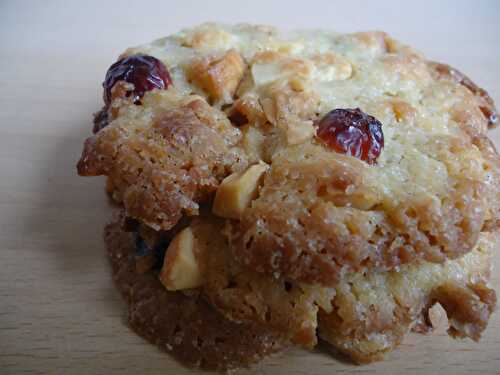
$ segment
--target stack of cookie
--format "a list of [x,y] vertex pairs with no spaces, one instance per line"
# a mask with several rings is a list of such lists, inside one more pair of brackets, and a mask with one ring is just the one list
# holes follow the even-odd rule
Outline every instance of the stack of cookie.
[[107,175],[107,191],[120,208],[104,234],[117,285],[128,302],[131,328],[188,364],[208,368],[226,369],[248,364],[292,344],[312,349],[321,339],[359,364],[377,360],[400,343],[409,331],[427,332],[444,326],[452,336],[479,339],[496,304],[495,292],[488,287],[490,260],[500,224],[500,159],[486,132],[497,122],[494,104],[487,93],[454,68],[426,60],[421,54],[380,32],[345,34],[318,31],[283,33],[266,26],[206,24],[126,51],[108,71],[104,83],[104,107],[95,117],[94,135],[87,139],[77,170],[81,176]]

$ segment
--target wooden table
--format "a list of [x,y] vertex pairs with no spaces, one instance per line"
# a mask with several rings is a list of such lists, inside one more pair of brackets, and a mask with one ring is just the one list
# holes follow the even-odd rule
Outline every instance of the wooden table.
[[[124,48],[162,36],[204,20],[239,21],[270,23],[289,28],[323,27],[346,31],[366,29],[383,29],[415,46],[436,60],[448,62],[468,73],[500,103],[500,2],[416,2],[400,5],[397,1],[341,4],[326,1],[272,2],[267,0],[247,2],[214,1],[205,3],[185,0],[144,4],[140,1],[100,2],[0,2],[0,245],[0,374],[141,374],[192,373],[132,333],[124,323],[124,306],[112,284],[101,237],[103,226],[110,214],[103,188],[103,178],[77,178],[75,167],[84,138],[89,135],[91,114],[101,105],[101,81],[108,66]],[[412,335],[385,362],[359,367],[340,362],[325,354],[293,350],[268,359],[244,373],[275,374],[375,373],[500,374],[500,312],[496,312],[481,342],[455,341],[443,336],[431,337]],[[500,293],[500,270],[498,266],[492,282]],[[497,129],[492,135],[500,145],[500,133]]]

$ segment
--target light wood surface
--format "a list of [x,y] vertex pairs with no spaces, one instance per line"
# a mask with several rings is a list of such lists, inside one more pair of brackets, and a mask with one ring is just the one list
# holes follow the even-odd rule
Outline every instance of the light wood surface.
[[[102,242],[102,229],[109,216],[109,208],[103,189],[103,178],[77,178],[75,167],[85,137],[90,134],[91,114],[101,106],[101,82],[108,66],[125,47],[153,39],[206,20],[260,22],[290,28],[329,28],[345,31],[382,29],[413,45],[434,59],[446,62],[463,70],[500,102],[500,2],[491,1],[389,2],[272,1],[268,0],[196,2],[185,0],[153,3],[138,1],[0,2],[0,370],[0,374],[184,374],[195,372],[184,368],[131,332],[124,323],[124,306],[112,284]],[[270,358],[243,373],[300,375],[342,373],[407,374],[500,374],[500,312],[496,312],[481,342],[455,341],[443,336],[412,336],[383,362],[361,367],[339,361],[320,351],[312,353],[294,349]],[[500,258],[497,254],[493,283],[500,292]],[[490,133],[499,146],[500,131]]]

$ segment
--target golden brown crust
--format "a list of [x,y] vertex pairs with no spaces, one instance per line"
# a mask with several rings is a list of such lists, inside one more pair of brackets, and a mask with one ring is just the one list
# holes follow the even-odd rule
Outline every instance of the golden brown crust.
[[[229,255],[224,239],[220,234],[222,222],[211,216],[194,219],[189,225],[196,239],[198,251],[201,257],[204,271],[204,284],[200,291],[214,308],[231,321],[253,323],[280,332],[285,341],[291,340],[295,344],[311,348],[315,343],[315,336],[317,305],[323,306],[318,313],[320,336],[355,362],[364,363],[382,359],[384,354],[394,349],[412,328],[422,333],[432,331],[431,321],[427,317],[428,309],[436,303],[442,305],[450,323],[449,335],[479,339],[496,304],[495,292],[485,284],[489,278],[491,250],[496,246],[495,235],[483,234],[476,249],[459,260],[448,261],[442,265],[418,262],[412,265],[403,266],[399,271],[381,272],[372,271],[366,274],[348,274],[333,290],[269,278],[241,268]],[[333,309],[327,311],[332,300]],[[148,233],[141,232],[146,238]]]
[[[223,370],[247,365],[290,344],[313,348],[318,336],[356,363],[373,362],[395,348],[410,330],[424,333],[437,329],[441,312],[450,336],[479,339],[496,304],[496,293],[488,286],[490,251],[497,242],[495,234],[500,227],[500,158],[486,132],[498,122],[496,108],[489,94],[451,66],[427,61],[423,55],[377,31],[341,35],[328,32],[304,32],[283,36],[277,30],[264,26],[206,24],[128,51],[123,56],[138,53],[150,54],[165,63],[173,81],[169,89],[148,91],[137,105],[120,93],[131,85],[120,81],[111,91],[111,103],[94,116],[94,136],[87,139],[77,172],[84,176],[107,175],[107,192],[124,207],[124,213],[105,229],[105,238],[116,284],[128,304],[130,327],[189,366]],[[333,152],[315,136],[317,121],[333,108],[359,108],[382,122],[386,145],[376,162],[370,165],[358,159]],[[269,165],[252,188],[248,199],[238,199],[237,211],[210,207],[222,180],[263,161]],[[178,292],[168,292],[158,279],[158,263],[166,264],[165,270],[189,271],[183,287],[171,281],[171,288],[197,288]],[[160,262],[168,242],[186,228],[190,240],[175,242],[177,253]],[[237,183],[217,197],[242,198]],[[124,215],[138,219],[131,224],[134,235],[123,230]]]
[[221,57],[204,57],[193,61],[188,64],[186,68],[186,75],[188,80],[194,83],[206,92],[212,102],[231,102],[232,98],[245,71],[246,65],[241,55],[234,50],[230,50]]
[[[496,304],[496,294],[487,284],[490,275],[491,256],[498,239],[493,233],[482,233],[477,248],[460,259],[447,261],[442,265],[419,261],[388,272],[371,271],[366,273],[349,273],[333,288],[325,288],[318,285],[308,285],[261,275],[241,266],[232,258],[222,233],[223,221],[211,215],[204,215],[193,220],[189,225],[195,239],[197,253],[204,280],[200,291],[214,308],[230,321],[254,323],[280,333],[283,340],[308,348],[316,344],[316,328],[319,323],[320,336],[355,362],[364,363],[382,359],[384,354],[394,349],[411,329],[423,333],[431,332],[435,328],[429,309],[438,303],[448,316],[450,335],[478,340],[484,330]],[[141,236],[149,239],[152,248],[155,240],[150,234],[141,230]]]
[[[227,242],[223,234],[224,221],[204,211],[202,216],[196,217],[190,221],[184,220],[168,231],[157,232],[140,223],[128,229],[136,233],[150,250],[147,254],[135,257],[135,268],[138,273],[154,272],[158,255],[169,246],[163,270],[172,265],[167,264],[172,239],[180,232],[188,227],[193,236],[193,243],[199,268],[201,272],[202,285],[200,291],[213,308],[229,320],[238,323],[250,323],[259,325],[280,333],[283,341],[289,341],[296,345],[312,349],[317,343],[316,335],[318,304],[328,311],[335,291],[333,289],[294,283],[294,282],[261,275],[243,267],[231,257]],[[127,230],[124,224],[122,229]]]
[[454,285],[453,283],[447,283],[435,289],[431,295],[431,299],[438,301],[443,307],[447,313],[450,323],[450,335],[457,337],[469,337],[476,341],[480,339],[481,334],[486,327],[490,316],[496,305],[496,293],[483,282],[479,282],[475,284],[467,285],[466,287]]
[[487,121],[488,127],[492,128],[496,126],[498,121],[498,114],[494,102],[486,90],[478,86],[469,78],[463,73],[449,65],[435,62],[429,62],[429,66],[436,72],[438,79],[448,79],[466,87],[474,96],[478,106]]
[[[423,56],[380,32],[341,34],[325,32],[305,32],[284,36],[272,28],[246,25],[228,26],[207,24],[131,50],[126,54],[145,53],[161,58],[171,74],[174,86],[165,91],[154,90],[146,94],[138,107],[119,97],[114,98],[108,111],[110,124],[87,141],[78,172],[84,175],[108,174],[113,196],[123,203],[128,213],[156,229],[168,230],[183,216],[197,215],[200,203],[210,203],[221,180],[230,174],[262,160],[271,165],[259,195],[239,221],[230,222],[229,236],[235,257],[259,272],[282,275],[295,280],[333,285],[347,272],[373,268],[388,269],[420,259],[437,262],[455,258],[471,250],[481,230],[495,230],[500,220],[500,188],[499,157],[485,134],[495,108],[490,97],[455,69],[429,62]],[[358,107],[382,121],[386,144],[376,164],[368,165],[357,159],[332,152],[316,139],[313,123],[325,113],[337,107]]]
[[105,228],[105,239],[115,282],[127,303],[129,311],[129,323],[132,329],[152,343],[171,354],[185,365],[210,369],[224,370],[248,365],[256,362],[264,356],[277,351],[284,345],[280,336],[260,327],[249,324],[239,324],[227,320],[207,303],[199,293],[194,292],[189,295],[178,292],[169,292],[163,287],[154,273],[138,274],[135,269],[133,240],[131,234],[123,231],[119,219]]
[[427,317],[428,309],[437,302],[443,307],[448,317],[450,335],[456,337],[468,337],[477,341],[484,330],[496,304],[496,294],[486,283],[489,278],[491,253],[498,242],[492,234],[483,234],[476,249],[458,260],[449,260],[442,265],[423,263],[405,266],[398,271],[383,273],[370,272],[364,275],[348,275],[345,280],[336,287],[337,294],[333,301],[334,307],[332,313],[319,312],[319,328],[320,336],[354,361],[358,363],[367,363],[382,359],[384,354],[394,349],[412,328],[422,332],[431,332],[433,328]]
[[[318,323],[320,337],[358,364],[382,359],[384,354],[394,349],[412,328],[421,332],[430,332],[433,328],[427,314],[430,307],[439,302],[448,316],[450,335],[478,340],[484,330],[496,304],[496,294],[488,285],[491,253],[497,242],[496,235],[483,233],[476,249],[457,260],[448,260],[442,265],[423,262],[403,266],[397,271],[347,274],[335,288],[324,288],[317,285],[307,285],[260,275],[240,266],[230,255],[224,238],[221,234],[223,222],[211,215],[195,218],[189,225],[195,239],[197,253],[204,279],[202,287],[187,294],[167,292],[158,282],[157,273],[149,269],[146,273],[138,272],[131,233],[124,233],[123,216],[107,227],[105,236],[118,286],[131,305],[130,312],[131,325],[142,335],[172,350],[175,356],[188,364],[206,367],[221,366],[237,366],[248,363],[248,359],[233,356],[230,364],[217,358],[210,362],[189,344],[180,344],[179,333],[186,328],[183,338],[199,335],[199,339],[187,341],[216,346],[209,350],[225,350],[226,338],[216,340],[205,322],[220,335],[229,335],[230,330],[219,326],[236,324],[235,336],[245,327],[255,333],[252,339],[259,341],[258,335],[263,334],[267,338],[279,339],[280,345],[289,342],[309,348],[316,344],[316,327]],[[152,248],[159,234],[142,227],[134,227]],[[192,321],[199,322],[194,327],[184,328]],[[177,324],[177,335],[171,332],[173,324]],[[172,341],[181,346],[177,352]],[[163,319],[156,317],[160,311]],[[255,350],[260,351],[260,342]]]
[[263,325],[279,332],[293,343],[308,348],[313,348],[317,341],[316,336],[318,304],[323,304],[327,309],[334,292],[332,289],[302,285],[282,279],[276,279],[271,276],[263,276],[241,266],[232,258],[225,239],[222,235],[223,222],[212,216],[196,218],[190,225],[203,256],[204,281],[203,292],[207,297],[211,304],[227,318],[237,322],[253,322]]
[[[450,145],[437,140],[427,147],[441,153],[441,159],[454,160],[452,167],[457,168],[454,191],[439,200],[433,199],[428,194],[414,195],[396,204],[383,198],[377,186],[377,171],[359,161],[325,152],[318,146],[301,145],[275,155],[258,197],[246,211],[241,219],[230,223],[230,241],[235,258],[259,272],[284,275],[295,280],[333,285],[340,280],[344,272],[364,270],[368,268],[389,269],[411,262],[419,258],[434,262],[441,262],[448,258],[455,258],[468,252],[474,246],[484,222],[484,212],[488,194],[496,193],[494,189],[486,188],[483,183],[470,178],[477,166],[471,161],[468,165],[462,160],[456,158],[455,154],[466,153],[467,143],[457,141]],[[465,168],[469,169],[470,175],[462,175]],[[454,173],[450,167],[449,174]]]
[[[320,335],[356,362],[373,361],[395,347],[409,330],[430,331],[429,306],[440,306],[447,312],[451,335],[479,339],[497,299],[487,284],[488,255],[480,249],[490,246],[485,232],[496,232],[500,227],[500,158],[486,132],[496,121],[496,109],[489,95],[456,69],[426,60],[424,56],[380,32],[341,34],[320,31],[294,33],[284,36],[274,29],[260,26],[206,24],[128,51],[126,55],[143,52],[163,61],[173,80],[168,89],[148,91],[137,105],[119,93],[127,83],[114,85],[110,105],[95,116],[94,136],[87,140],[77,171],[83,175],[107,175],[107,191],[124,207],[126,214],[139,220],[139,235],[150,247],[189,225],[197,248],[189,259],[196,291],[163,295],[153,272],[155,257],[142,257],[135,262],[136,276],[130,276],[129,258],[112,260],[126,271],[119,284],[126,285],[133,324],[153,341],[159,336],[145,332],[153,326],[171,346],[172,326],[153,309],[165,309],[194,339],[226,348],[203,323],[188,331],[186,319],[200,319],[200,310],[226,335],[234,326],[238,335],[256,343],[256,350],[245,348],[251,361],[278,347],[271,331],[279,333],[280,344],[288,342],[307,347],[315,346],[318,309]],[[373,164],[332,151],[316,135],[317,121],[334,108],[357,108],[381,121],[385,144],[381,154]],[[245,360],[230,350],[230,364],[219,351],[210,363],[199,345],[183,343],[178,353],[190,362],[228,367]],[[220,187],[215,211],[212,206],[219,184],[230,175],[236,178],[263,161],[270,166],[245,191],[238,182]],[[199,269],[203,270],[204,283],[200,286]],[[208,254],[200,265],[198,254]],[[139,285],[130,289],[127,279]],[[255,336],[242,328],[255,329]],[[181,307],[189,313],[181,318]]]
[[[222,114],[197,97],[183,97],[171,91],[146,94],[143,106],[137,106],[131,103],[121,109],[120,115],[105,128],[86,141],[83,153],[78,165],[78,174],[86,176],[107,175],[114,189],[113,196],[124,204],[128,215],[142,220],[153,228],[170,229],[184,214],[193,215],[198,212],[198,203],[208,200],[228,171],[234,170],[245,161],[232,146],[239,140],[240,134]],[[152,114],[150,107],[155,108]]]

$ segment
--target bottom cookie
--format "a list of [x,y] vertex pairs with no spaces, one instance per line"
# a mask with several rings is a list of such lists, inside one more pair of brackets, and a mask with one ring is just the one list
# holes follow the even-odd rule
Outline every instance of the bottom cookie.
[[[468,337],[478,341],[496,305],[496,294],[488,285],[491,255],[499,239],[492,233],[482,233],[474,250],[460,258],[439,264],[422,262],[401,266],[398,270],[384,272],[376,271],[347,274],[335,288],[298,284],[291,281],[264,277],[241,267],[233,262],[223,236],[221,224],[217,218],[207,215],[194,219],[183,229],[176,228],[172,233],[153,233],[136,223],[128,225],[122,213],[105,229],[105,239],[116,283],[129,306],[129,325],[138,333],[188,366],[222,370],[246,366],[290,344],[312,349],[317,343],[317,335],[329,344],[331,348],[347,356],[355,363],[365,363],[380,360],[397,346],[411,330],[424,333],[443,327],[453,337]],[[164,278],[158,276],[158,267],[183,263],[180,250],[196,251],[196,262],[201,282],[182,291],[167,291]],[[190,245],[181,245],[180,238],[183,233],[190,233],[191,239]],[[150,254],[158,247],[168,251],[166,257]],[[191,271],[188,264],[177,273],[184,276]]]
[[263,357],[279,350],[284,346],[284,342],[279,335],[252,324],[240,324],[227,320],[204,301],[203,297],[198,292],[192,292],[188,295],[182,292],[170,292],[165,289],[154,273],[140,274],[136,272],[134,257],[134,240],[132,234],[124,231],[121,224],[123,218],[119,217],[105,228],[105,241],[112,268],[113,276],[117,286],[128,305],[128,317],[131,328],[140,335],[163,350],[167,351],[183,364],[192,367],[222,370],[245,366],[258,361]]

